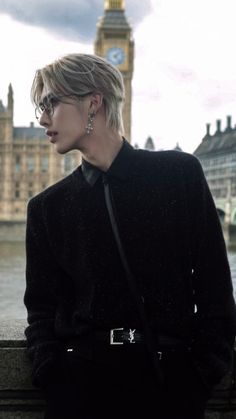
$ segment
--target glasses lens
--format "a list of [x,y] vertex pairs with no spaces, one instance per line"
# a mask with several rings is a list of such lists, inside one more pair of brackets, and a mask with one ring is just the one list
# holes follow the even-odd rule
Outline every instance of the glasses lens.
[[53,116],[54,110],[54,99],[55,98],[51,97],[47,100],[47,103],[45,105],[45,110],[48,116]]
[[42,111],[37,107],[35,109],[35,116],[37,120],[40,119],[41,115],[42,115]]
[[[51,94],[47,96],[43,99],[43,100],[35,109],[35,115],[36,119],[39,119],[44,111],[50,117],[52,117],[54,113],[54,107],[58,105],[59,102],[63,102],[67,103],[63,99],[67,97],[72,97],[73,95],[65,95],[56,97]],[[83,97],[88,95],[82,95],[84,96],[78,96],[80,99],[85,98]],[[73,96],[77,97],[76,96],[76,95]]]
[[36,119],[40,119],[40,118],[44,111],[45,111],[48,116],[52,116],[54,111],[53,102],[53,98],[49,97],[47,97],[43,99],[43,102],[38,105],[35,109],[35,113]]

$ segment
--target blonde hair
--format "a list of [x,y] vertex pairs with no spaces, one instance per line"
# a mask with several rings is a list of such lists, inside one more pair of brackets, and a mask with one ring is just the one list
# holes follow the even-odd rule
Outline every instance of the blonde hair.
[[56,60],[52,63],[36,71],[31,90],[31,98],[33,103],[38,106],[41,100],[41,94],[44,86],[49,89],[55,96],[60,95],[84,96],[93,92],[100,92],[103,96],[106,118],[106,123],[108,127],[123,134],[124,130],[123,125],[122,110],[125,97],[125,92],[122,74],[119,70],[104,59],[98,56],[89,54],[69,54]]

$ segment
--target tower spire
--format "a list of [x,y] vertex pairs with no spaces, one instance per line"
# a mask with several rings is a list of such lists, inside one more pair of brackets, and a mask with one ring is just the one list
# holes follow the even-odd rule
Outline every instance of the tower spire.
[[105,10],[124,10],[125,8],[125,0],[105,0]]
[[14,105],[13,92],[12,86],[13,85],[9,84],[8,91],[8,103],[7,107],[9,111],[13,112],[13,103]]
[[131,116],[132,94],[132,82],[134,53],[134,44],[132,36],[132,29],[125,15],[125,0],[104,0],[104,15],[100,18],[98,23],[95,44],[95,54],[105,58],[110,63],[118,68],[122,72],[125,88],[125,95],[126,99],[123,109],[123,117],[126,140],[131,141]]

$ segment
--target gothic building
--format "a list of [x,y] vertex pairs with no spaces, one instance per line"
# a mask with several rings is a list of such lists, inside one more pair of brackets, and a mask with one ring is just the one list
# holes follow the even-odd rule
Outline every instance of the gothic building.
[[116,66],[121,72],[123,76],[125,88],[125,103],[123,113],[125,136],[131,143],[131,110],[132,90],[131,85],[133,73],[134,51],[134,43],[132,37],[132,31],[125,15],[125,0],[105,0],[104,14],[100,19],[97,25],[97,33],[95,43],[95,54],[96,54],[105,58],[112,64]]
[[21,221],[25,220],[26,214],[26,206],[27,202],[30,198],[69,173],[80,162],[80,156],[78,152],[71,152],[64,156],[58,155],[49,142],[45,135],[45,129],[36,127],[31,122],[29,127],[13,127],[14,102],[12,86],[10,84],[8,92],[8,100],[6,108],[0,100],[0,221]]
[[152,151],[156,150],[155,149],[155,146],[152,138],[149,136],[146,141],[145,144],[144,148],[147,150]]
[[210,133],[210,124],[207,124],[207,128],[206,133],[200,144],[194,152],[201,162],[210,188],[214,198],[226,198],[229,193],[229,186],[230,188],[230,196],[236,196],[236,128],[231,126],[231,117],[228,115],[226,126],[222,131],[220,119],[216,121],[216,130],[212,136]]
[[201,162],[203,169],[211,191],[220,216],[223,221],[233,224],[236,224],[236,127],[231,127],[231,116],[228,115],[225,129],[222,129],[220,120],[216,120],[216,130],[212,136],[210,132],[210,124],[207,124],[206,133],[200,144],[194,152]]
[[[10,84],[8,92],[8,99],[6,107],[0,100],[0,222],[25,221],[27,201],[33,196],[70,173],[81,162],[80,152],[74,151],[62,156],[57,154],[45,135],[43,128],[37,127],[31,122],[28,127],[14,127],[13,123],[14,109],[14,103],[12,86]],[[99,20],[94,48],[96,54],[104,57],[119,68],[123,75],[126,92],[126,100],[123,114],[126,139],[131,140],[131,85],[133,70],[133,45],[131,28],[125,16],[125,0],[104,0],[104,16]]]

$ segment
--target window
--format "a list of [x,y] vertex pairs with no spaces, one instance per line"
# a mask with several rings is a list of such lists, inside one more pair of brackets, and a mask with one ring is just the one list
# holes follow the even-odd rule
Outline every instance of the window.
[[231,195],[234,197],[236,197],[236,187],[234,184],[231,191]]
[[30,199],[33,195],[33,184],[31,181],[28,185],[28,196]]
[[16,155],[15,158],[15,173],[19,173],[20,172],[21,164],[21,157],[18,155]]
[[34,157],[32,156],[28,156],[27,158],[27,162],[28,170],[29,172],[33,172],[34,170]]
[[21,183],[17,182],[15,184],[15,195],[14,193],[15,197],[16,198],[20,198],[20,184]]
[[43,156],[42,155],[41,164],[41,168],[42,172],[48,172],[49,166],[49,159],[47,155]]

